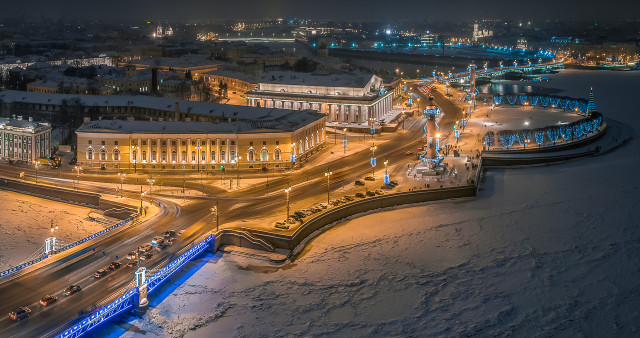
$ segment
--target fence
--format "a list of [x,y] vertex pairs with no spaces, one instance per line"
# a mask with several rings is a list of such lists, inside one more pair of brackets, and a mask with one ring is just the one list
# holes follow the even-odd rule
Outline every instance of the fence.
[[[107,233],[128,223],[132,221],[133,217],[128,219],[110,227],[99,232],[82,239],[69,244],[65,246],[60,249],[56,250],[57,253],[60,253],[81,244],[100,236]],[[40,262],[49,257],[50,256],[46,254],[44,254],[37,258],[8,269],[0,273],[0,278],[2,278],[22,270],[35,264]]]
[[[102,307],[96,312],[56,337],[57,338],[73,338],[82,336],[99,325],[108,321],[118,315],[137,308],[140,293],[138,287],[135,287],[114,301]],[[196,257],[205,250],[210,247],[215,240],[215,235],[209,233],[202,241],[196,242],[191,248],[147,279],[147,289],[149,294],[153,291],[189,261]]]

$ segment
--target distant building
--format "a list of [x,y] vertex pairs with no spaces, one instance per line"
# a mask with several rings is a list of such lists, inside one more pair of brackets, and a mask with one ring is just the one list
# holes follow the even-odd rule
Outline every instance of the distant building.
[[0,118],[0,159],[9,160],[31,163],[41,157],[49,157],[51,154],[51,129],[50,124],[35,122],[30,118],[27,120],[23,120],[21,115],[13,118]]
[[287,71],[277,71],[268,73],[258,85],[258,89],[247,92],[247,104],[251,106],[269,107],[299,110],[304,109],[316,110],[327,115],[327,122],[354,123],[360,124],[367,123],[369,119],[380,120],[382,116],[392,109],[392,92],[385,87],[382,79],[378,76],[356,72],[331,74],[313,73],[302,73]]
[[527,39],[523,37],[521,37],[517,39],[516,48],[519,49],[527,49],[528,47],[527,43]]
[[238,106],[216,105],[219,109],[212,122],[176,121],[133,121],[111,120],[86,121],[77,131],[77,144],[78,164],[86,168],[99,168],[105,170],[117,170],[128,169],[145,170],[200,169],[204,171],[219,170],[226,164],[236,164],[249,169],[267,169],[291,167],[296,162],[304,160],[325,142],[324,116],[314,111],[297,111]]
[[473,28],[472,42],[478,42],[479,40],[480,39],[493,36],[493,31],[485,28],[480,27],[479,23],[474,23]]
[[221,84],[225,84],[228,91],[237,92],[243,94],[251,90],[255,90],[258,86],[258,80],[244,73],[227,70],[214,70],[203,74],[204,81],[210,84],[210,88],[215,92]]
[[145,69],[156,68],[161,71],[174,71],[184,74],[190,72],[194,80],[198,80],[202,73],[218,69],[219,63],[209,59],[209,57],[205,55],[186,55],[176,58],[162,57],[148,58],[130,61],[128,64],[135,66],[138,69]]
[[439,48],[440,44],[438,40],[438,34],[428,33],[420,36],[420,43],[422,47],[429,48]]

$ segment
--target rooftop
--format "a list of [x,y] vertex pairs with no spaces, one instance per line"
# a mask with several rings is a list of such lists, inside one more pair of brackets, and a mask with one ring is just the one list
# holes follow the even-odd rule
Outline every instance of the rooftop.
[[149,58],[138,60],[130,62],[137,65],[156,66],[168,67],[183,68],[206,66],[218,64],[218,62],[208,59],[208,56],[202,55],[185,55],[178,58],[163,57]]
[[357,72],[333,73],[330,74],[314,73],[307,73],[288,71],[274,71],[267,73],[261,82],[264,83],[294,85],[308,85],[315,86],[338,87],[363,88],[367,85],[373,76],[374,75]]

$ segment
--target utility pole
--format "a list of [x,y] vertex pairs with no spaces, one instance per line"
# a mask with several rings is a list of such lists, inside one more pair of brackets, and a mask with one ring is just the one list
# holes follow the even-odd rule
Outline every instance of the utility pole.
[[290,186],[284,190],[286,194],[287,212],[287,219],[286,217],[287,223],[289,219],[290,205],[289,203],[290,199],[290,194],[291,188]]
[[330,172],[330,167],[328,167],[328,169],[325,175],[327,178],[327,202],[329,205],[330,197],[330,177],[332,174],[331,170]]

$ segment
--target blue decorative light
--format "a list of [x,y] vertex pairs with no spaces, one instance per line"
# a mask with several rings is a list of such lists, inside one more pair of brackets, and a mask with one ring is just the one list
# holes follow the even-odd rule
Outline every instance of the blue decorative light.
[[539,146],[543,144],[544,142],[545,129],[539,129],[534,131],[534,134],[536,142]]

